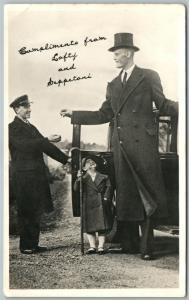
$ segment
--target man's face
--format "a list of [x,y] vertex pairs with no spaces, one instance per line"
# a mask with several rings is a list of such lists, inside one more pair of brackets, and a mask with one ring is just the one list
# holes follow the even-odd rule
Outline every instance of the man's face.
[[15,109],[17,115],[21,117],[23,119],[29,119],[30,117],[31,112],[31,108],[30,105],[26,105],[24,106],[20,106]]
[[116,64],[116,67],[119,68],[125,68],[127,65],[130,59],[131,53],[129,49],[121,48],[122,49],[118,49],[114,51],[114,60]]
[[90,169],[96,169],[96,163],[91,159],[87,159],[85,163],[84,170],[86,170],[86,171]]

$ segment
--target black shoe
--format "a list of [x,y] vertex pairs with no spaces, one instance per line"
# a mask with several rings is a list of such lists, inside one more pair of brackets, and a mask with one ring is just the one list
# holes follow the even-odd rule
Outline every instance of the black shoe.
[[96,254],[96,248],[90,247],[86,252],[86,254],[91,255],[92,254]]
[[47,251],[47,247],[42,246],[38,246],[35,248],[35,252],[43,252]]
[[23,254],[28,254],[28,255],[36,253],[35,252],[35,250],[33,249],[22,249],[19,251]]
[[141,259],[144,260],[148,261],[153,260],[154,260],[154,256],[151,254],[141,254]]
[[104,248],[99,248],[97,253],[100,255],[106,254],[105,253],[105,252]]

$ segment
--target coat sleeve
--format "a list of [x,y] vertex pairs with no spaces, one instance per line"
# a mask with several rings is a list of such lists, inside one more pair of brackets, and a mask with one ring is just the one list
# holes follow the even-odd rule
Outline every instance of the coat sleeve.
[[76,179],[73,186],[73,190],[76,192],[77,191],[79,191],[80,183],[81,182],[77,179]]
[[64,164],[67,162],[68,156],[63,153],[55,146],[49,142],[48,138],[43,137],[36,128],[36,138],[30,138],[22,135],[19,129],[9,127],[9,143],[10,147],[13,147],[19,151],[22,152],[28,153],[32,153],[38,151],[43,152],[54,159]]
[[82,187],[84,190],[86,181],[87,174],[83,174],[85,175],[82,175],[81,180],[78,178],[76,178],[76,179],[73,186],[74,191],[79,191],[80,187],[80,184],[82,184]]
[[48,141],[48,139],[44,138],[44,141],[42,145],[42,151],[49,156],[59,162],[63,164],[65,164],[67,162],[68,158],[69,157],[65,154],[57,147]]
[[104,198],[107,198],[107,200],[112,200],[113,194],[113,189],[109,178],[107,176],[106,183],[106,189],[104,194]]
[[44,141],[42,144],[42,150],[45,154],[58,161],[64,164],[67,162],[68,158],[69,157],[65,154],[57,147],[50,142],[49,142],[48,138],[46,138],[35,128],[36,129],[38,134]]
[[162,87],[160,78],[158,73],[153,71],[154,72],[151,72],[150,76],[152,91],[152,96],[157,108],[158,108],[160,115],[177,116],[178,114],[178,102],[173,101],[165,98],[165,96],[163,93],[163,89]]
[[93,125],[106,123],[110,121],[113,117],[114,114],[112,110],[111,103],[111,98],[110,87],[108,83],[106,94],[106,99],[103,103],[101,107],[98,111],[73,111],[72,117],[71,119],[71,123],[74,124]]

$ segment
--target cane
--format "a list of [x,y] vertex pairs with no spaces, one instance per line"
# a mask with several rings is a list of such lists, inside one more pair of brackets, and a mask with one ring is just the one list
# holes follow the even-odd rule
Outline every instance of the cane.
[[[80,186],[80,226],[81,242],[81,254],[84,255],[84,243],[83,228],[83,203],[82,182],[82,177],[81,175]],[[81,150],[79,153],[79,167],[81,173],[82,171],[82,165]]]

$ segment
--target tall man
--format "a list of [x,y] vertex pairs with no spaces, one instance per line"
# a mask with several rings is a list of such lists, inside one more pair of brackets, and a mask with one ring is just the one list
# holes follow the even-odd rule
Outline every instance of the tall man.
[[40,219],[43,211],[51,212],[53,209],[49,185],[46,173],[46,167],[43,158],[43,153],[64,164],[68,161],[68,156],[63,153],[55,146],[50,142],[58,142],[61,136],[53,135],[47,138],[43,137],[37,129],[28,120],[30,117],[31,109],[27,94],[19,97],[10,104],[10,107],[14,109],[16,116],[13,122],[9,124],[9,144],[13,174],[13,186],[18,208],[18,216],[20,235],[20,251],[24,254],[30,254],[47,250],[46,247],[42,247],[38,245],[39,241],[40,227]]
[[157,124],[153,113],[153,102],[161,114],[170,115],[177,115],[178,111],[178,107],[177,103],[165,98],[158,73],[152,70],[140,68],[134,64],[134,53],[140,49],[133,44],[133,35],[130,33],[116,33],[114,40],[114,46],[108,50],[114,53],[114,58],[117,68],[121,69],[120,74],[109,83],[107,87],[106,100],[98,111],[72,111],[64,109],[61,111],[61,115],[71,117],[71,122],[75,124],[99,124],[110,122],[113,118],[114,126],[112,140],[115,167],[116,187],[116,202],[117,218],[122,229],[122,250],[126,253],[135,253],[139,252],[139,242],[138,225],[140,224],[142,233],[141,240],[141,259],[148,260],[152,259],[153,249],[153,220],[157,218],[163,218],[167,216],[167,205],[165,189],[162,178],[162,174],[158,150]]

